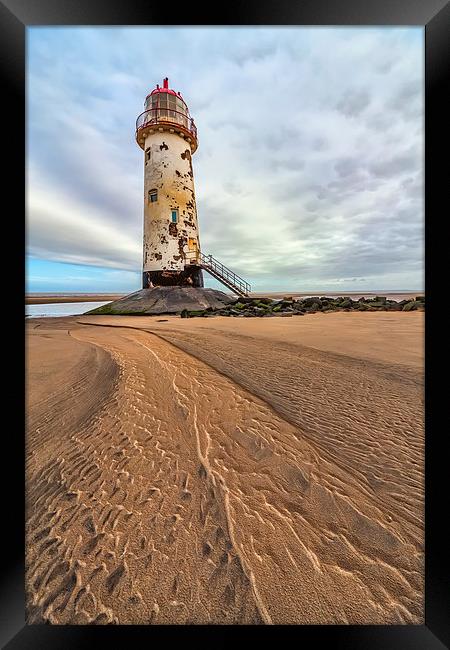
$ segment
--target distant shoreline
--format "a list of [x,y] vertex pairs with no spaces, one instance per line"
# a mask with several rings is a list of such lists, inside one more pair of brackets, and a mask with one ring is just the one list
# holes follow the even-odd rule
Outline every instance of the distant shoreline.
[[121,298],[127,294],[62,294],[58,295],[32,294],[25,295],[25,304],[30,305],[44,304],[63,303],[92,302],[112,301]]
[[[255,298],[260,297],[271,297],[275,299],[289,296],[294,298],[298,297],[321,296],[347,296],[355,298],[381,295],[398,301],[419,295],[424,295],[424,291],[403,291],[399,290],[395,291],[381,291],[354,292],[348,291],[291,292],[287,291],[281,292],[252,292],[250,295]],[[67,294],[43,293],[25,295],[25,304],[30,305],[65,303],[90,302],[112,301],[119,299],[128,294],[121,293],[104,293],[100,294],[88,293]]]
[[424,291],[381,291],[351,292],[353,291],[335,291],[303,292],[251,292],[250,296],[255,298],[264,297],[270,297],[276,299],[287,297],[297,298],[316,297],[345,297],[347,296],[357,300],[361,297],[368,297],[383,296],[390,299],[399,301],[404,299],[413,298],[420,295],[425,295]]

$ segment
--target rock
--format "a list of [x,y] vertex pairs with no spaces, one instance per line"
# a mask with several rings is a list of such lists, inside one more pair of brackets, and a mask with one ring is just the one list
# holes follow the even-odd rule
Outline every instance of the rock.
[[215,310],[222,309],[231,303],[236,299],[216,289],[174,286],[166,287],[155,287],[141,290],[107,304],[102,307],[85,312],[89,314],[112,314],[119,315],[132,314],[140,315],[181,314],[182,310],[193,311],[204,311],[209,308]]
[[235,299],[232,301],[236,304],[237,303],[243,303],[246,305],[250,304],[256,299],[246,296],[241,296],[240,298],[236,300]]
[[320,298],[318,297],[308,297],[310,298],[305,298],[301,300],[302,305],[306,307],[310,307],[315,304],[319,304],[320,306]]
[[142,290],[117,301],[110,303],[88,313],[99,314],[135,315],[179,313],[182,318],[199,317],[213,317],[219,315],[230,317],[264,317],[302,315],[306,313],[328,313],[332,311],[350,311],[354,309],[358,311],[400,310],[407,311],[417,310],[425,311],[425,296],[417,296],[415,300],[405,300],[398,302],[379,295],[368,300],[362,297],[355,301],[348,296],[334,298],[326,297],[311,297],[295,300],[287,296],[280,300],[273,300],[269,298],[257,298],[242,297],[237,299],[215,290],[186,287],[155,287],[151,289]]

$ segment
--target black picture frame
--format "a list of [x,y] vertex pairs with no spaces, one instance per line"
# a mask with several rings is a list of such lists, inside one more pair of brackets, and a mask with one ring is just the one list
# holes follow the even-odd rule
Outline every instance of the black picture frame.
[[[450,646],[450,588],[445,507],[443,501],[447,485],[446,476],[448,423],[445,429],[445,379],[437,379],[439,371],[447,368],[436,329],[439,319],[437,278],[444,276],[443,265],[448,247],[439,230],[447,215],[444,211],[444,192],[448,194],[448,166],[445,162],[447,152],[444,135],[448,119],[444,97],[446,73],[449,68],[450,8],[446,0],[313,0],[228,3],[222,7],[222,15],[213,16],[211,7],[173,2],[155,6],[147,0],[0,0],[0,67],[2,75],[2,133],[3,159],[7,161],[4,191],[12,201],[4,213],[18,249],[4,274],[8,289],[8,314],[17,314],[16,345],[7,345],[12,355],[7,367],[11,370],[8,410],[12,411],[11,425],[3,428],[3,462],[11,472],[2,500],[2,522],[5,527],[1,542],[6,543],[0,589],[0,623],[2,647],[14,650],[25,648],[65,649],[95,647],[121,648],[179,641],[184,644],[201,638],[201,642],[225,645],[237,636],[256,643],[262,633],[268,642],[283,642],[281,635],[290,634],[290,642],[301,648],[324,645],[346,650],[363,649],[435,650]],[[25,361],[21,312],[25,281],[24,248],[25,222],[23,218],[25,142],[25,30],[34,25],[328,25],[425,26],[425,283],[427,301],[425,345],[426,483],[426,537],[425,626],[276,626],[265,628],[258,626],[58,626],[25,624],[24,571],[24,421],[18,414],[25,411],[24,371]],[[8,253],[14,250],[9,233],[2,238]]]

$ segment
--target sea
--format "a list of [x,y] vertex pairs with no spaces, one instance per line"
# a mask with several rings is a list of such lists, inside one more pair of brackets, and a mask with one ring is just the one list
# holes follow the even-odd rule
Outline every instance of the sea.
[[111,301],[102,301],[100,302],[82,302],[60,303],[29,305],[25,305],[25,317],[61,317],[66,316],[79,315],[106,304]]

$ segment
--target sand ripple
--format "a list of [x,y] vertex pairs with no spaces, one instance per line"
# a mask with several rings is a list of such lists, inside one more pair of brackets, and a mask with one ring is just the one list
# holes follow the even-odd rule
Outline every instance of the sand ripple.
[[421,623],[423,619],[423,442],[420,374],[409,368],[367,361],[280,342],[262,345],[257,338],[213,332],[181,332],[175,327],[155,333],[133,329],[77,325],[73,319],[56,319],[29,330],[27,468],[27,605],[29,622],[72,623]]

